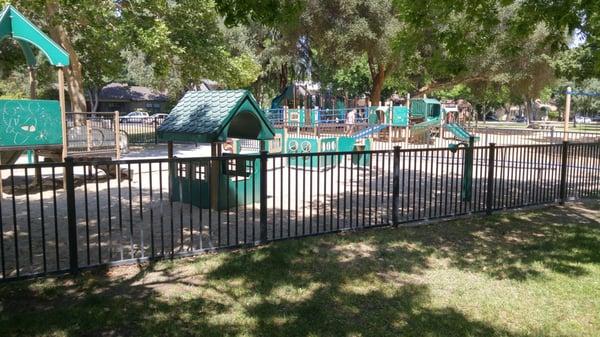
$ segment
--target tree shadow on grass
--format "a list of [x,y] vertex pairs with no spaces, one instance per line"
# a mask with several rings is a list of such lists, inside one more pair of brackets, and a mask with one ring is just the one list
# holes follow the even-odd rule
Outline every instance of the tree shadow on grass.
[[[52,281],[23,282],[0,286],[3,310],[0,315],[0,332],[1,336],[44,335],[87,336],[348,336],[356,335],[365,336],[518,336],[499,327],[471,319],[453,308],[431,308],[428,285],[396,279],[393,269],[400,266],[383,261],[376,253],[376,242],[367,237],[366,241],[351,239],[343,242],[341,247],[335,246],[328,240],[298,240],[290,244],[280,243],[247,252],[237,252],[221,257],[215,265],[202,258],[189,271],[163,264],[146,266],[128,277],[110,277],[111,271],[97,271],[78,277],[57,278]],[[408,256],[407,264],[422,262],[419,258],[412,259]]]
[[0,285],[0,336],[42,335],[93,336],[351,336],[522,336],[494,324],[474,319],[456,308],[434,306],[430,287],[418,276],[432,267],[430,260],[442,258],[452,267],[490,275],[496,278],[521,280],[543,276],[547,270],[575,277],[587,274],[581,263],[600,263],[599,247],[600,227],[596,219],[584,213],[574,214],[559,208],[515,215],[500,215],[489,218],[464,220],[417,228],[370,230],[358,235],[340,234],[275,243],[255,249],[203,256],[193,262],[161,263],[129,268],[130,272],[119,270],[99,270],[79,276]]
[[577,208],[568,208],[551,207],[523,213],[508,213],[485,217],[478,217],[432,226],[428,228],[416,228],[407,230],[406,240],[433,249],[435,256],[448,259],[450,266],[475,272],[481,272],[498,279],[526,280],[533,277],[544,277],[549,271],[574,277],[588,275],[588,270],[585,264],[600,264],[600,222],[597,214],[591,216]]

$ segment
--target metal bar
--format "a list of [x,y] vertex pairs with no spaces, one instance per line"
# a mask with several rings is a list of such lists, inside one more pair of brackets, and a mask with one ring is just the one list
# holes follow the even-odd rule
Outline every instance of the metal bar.
[[102,248],[101,241],[101,228],[100,205],[99,191],[98,170],[98,166],[95,166],[95,187],[96,207],[96,211],[97,221],[96,225],[97,229],[97,233],[98,255],[98,263],[100,264],[102,263],[101,246]]
[[399,178],[400,170],[400,146],[395,146],[393,151],[393,183],[392,206],[392,224],[396,227],[399,223],[399,214],[398,210],[400,194],[400,176]]
[[15,260],[16,274],[18,278],[20,275],[19,251],[18,241],[19,236],[17,220],[16,201],[15,190],[14,171],[11,167],[10,173],[11,187],[12,204],[13,226],[14,245],[15,251]]
[[78,266],[79,268],[78,259],[77,234],[76,221],[76,206],[75,197],[74,178],[73,169],[74,165],[72,156],[65,158],[65,176],[64,178],[66,190],[67,212],[68,231],[69,253],[69,258],[70,272],[74,274],[78,272]]
[[88,202],[87,175],[87,170],[88,172],[86,165],[83,168],[83,178],[84,196],[85,228],[86,250],[86,261],[87,265],[91,265],[90,248],[90,243],[89,220],[89,207]]
[[492,213],[493,202],[494,182],[494,175],[495,153],[495,146],[494,142],[489,144],[488,163],[487,185],[486,202],[486,212],[488,215]]
[[[40,188],[40,222],[42,233],[42,254],[44,273],[48,272],[48,265],[46,255],[46,227],[44,219],[44,187],[42,184],[42,169],[39,169],[36,174],[38,185],[39,190]],[[0,210],[0,223],[2,222],[2,213]],[[0,254],[4,254],[4,249],[0,250]],[[2,199],[2,191],[0,191],[0,199]],[[0,232],[2,232],[2,225],[0,224]],[[0,244],[3,239],[0,235]],[[2,207],[0,204],[0,208]]]
[[130,253],[132,260],[134,257],[135,250],[133,236],[133,213],[132,194],[132,190],[131,186],[132,174],[131,165],[132,164],[128,163],[128,186],[129,218],[129,233]]
[[59,247],[58,232],[58,216],[57,211],[56,180],[56,175],[55,168],[53,165],[52,169],[53,199],[53,211],[54,219],[55,249],[55,254],[57,270],[60,270]]
[[561,149],[562,149],[561,165],[560,186],[560,192],[559,196],[560,200],[560,205],[564,205],[567,196],[566,193],[566,184],[568,164],[568,153],[569,141],[563,141]]
[[[108,215],[107,213],[108,223],[108,260],[111,261],[113,252],[112,251],[113,244],[112,239],[112,205],[111,196],[110,189],[111,191],[110,182],[111,178],[110,173],[111,166],[107,166],[106,178],[107,194],[107,209]],[[115,174],[119,175],[118,174],[117,168],[115,165]]]
[[121,168],[120,164],[116,164],[117,174],[117,186],[118,208],[119,230],[119,249],[120,259],[123,260],[124,258],[124,251],[123,247],[124,247],[123,241],[124,241],[123,233],[123,229],[122,206],[122,198],[121,185],[122,181]]
[[267,230],[268,230],[267,217],[267,151],[261,149],[260,156],[260,242],[263,243],[267,242],[268,235]]
[[25,185],[26,207],[27,226],[28,242],[28,249],[30,266],[34,265],[33,264],[33,251],[32,238],[31,221],[30,202],[29,189],[29,185],[28,168],[24,168],[25,178]]

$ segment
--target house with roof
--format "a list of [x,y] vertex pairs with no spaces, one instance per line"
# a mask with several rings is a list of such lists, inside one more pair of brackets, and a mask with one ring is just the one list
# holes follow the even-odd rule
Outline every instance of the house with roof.
[[[166,112],[167,108],[168,97],[166,93],[147,87],[130,85],[122,83],[111,83],[102,88],[97,97],[98,103],[96,111],[119,111],[122,113],[127,113],[132,111],[141,110],[147,111],[151,114],[163,112]],[[93,100],[88,95],[87,99],[89,107],[93,106]]]

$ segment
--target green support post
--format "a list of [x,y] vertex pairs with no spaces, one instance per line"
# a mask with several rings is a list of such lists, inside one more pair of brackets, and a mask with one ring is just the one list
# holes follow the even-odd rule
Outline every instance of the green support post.
[[473,172],[474,151],[474,147],[475,137],[471,136],[469,138],[469,143],[465,150],[463,173],[462,188],[461,193],[462,201],[466,201],[470,202],[472,199]]

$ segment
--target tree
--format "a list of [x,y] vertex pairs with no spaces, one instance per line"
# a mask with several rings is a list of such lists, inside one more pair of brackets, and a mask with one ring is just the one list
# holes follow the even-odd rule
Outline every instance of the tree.
[[[368,1],[352,0],[348,1],[336,0],[307,0],[304,9],[299,18],[300,23],[297,34],[309,36],[314,48],[318,50],[320,55],[327,55],[330,67],[339,68],[349,66],[361,58],[365,57],[371,83],[371,100],[375,105],[381,98],[381,93],[386,77],[396,69],[402,61],[403,55],[402,50],[393,45],[392,41],[400,32],[402,25],[391,2],[387,0],[374,0]],[[326,62],[323,56],[322,62]]]
[[195,88],[203,78],[209,78],[233,87],[247,86],[255,80],[261,70],[251,54],[240,52],[229,44],[224,35],[224,27],[212,1],[202,1],[184,0],[176,2],[151,0],[131,0],[121,2],[119,9],[124,28],[128,32],[131,45],[143,53],[147,62],[152,64],[156,78],[170,83],[171,89],[183,90]]
[[159,0],[83,0],[79,1],[61,0],[20,0],[12,2],[45,31],[69,53],[71,64],[65,71],[66,86],[73,111],[86,111],[85,87],[92,101],[105,84],[118,79],[126,78],[127,61],[123,56],[125,50],[143,54],[146,62],[151,65],[156,82],[168,83],[171,89],[178,91],[194,87],[201,78],[210,78],[235,87],[248,85],[254,81],[260,70],[252,55],[234,53],[222,36],[224,27],[212,1],[200,1],[185,0],[176,2]]
[[229,26],[234,26],[241,23],[246,24],[254,22],[267,25],[272,27],[282,23],[288,23],[296,17],[297,13],[302,9],[303,5],[302,1],[286,0],[247,0],[243,1],[235,0],[216,0],[217,7],[219,11],[225,18],[225,23]]
[[75,2],[66,0],[17,0],[11,2],[15,6],[45,31],[60,45],[68,52],[70,59],[70,66],[65,69],[65,83],[73,111],[87,111],[84,90],[84,82],[86,78],[90,80],[99,78],[98,73],[105,73],[116,68],[120,60],[115,58],[114,51],[120,48],[116,42],[120,36],[117,27],[117,20],[115,2],[110,0],[84,0]]

